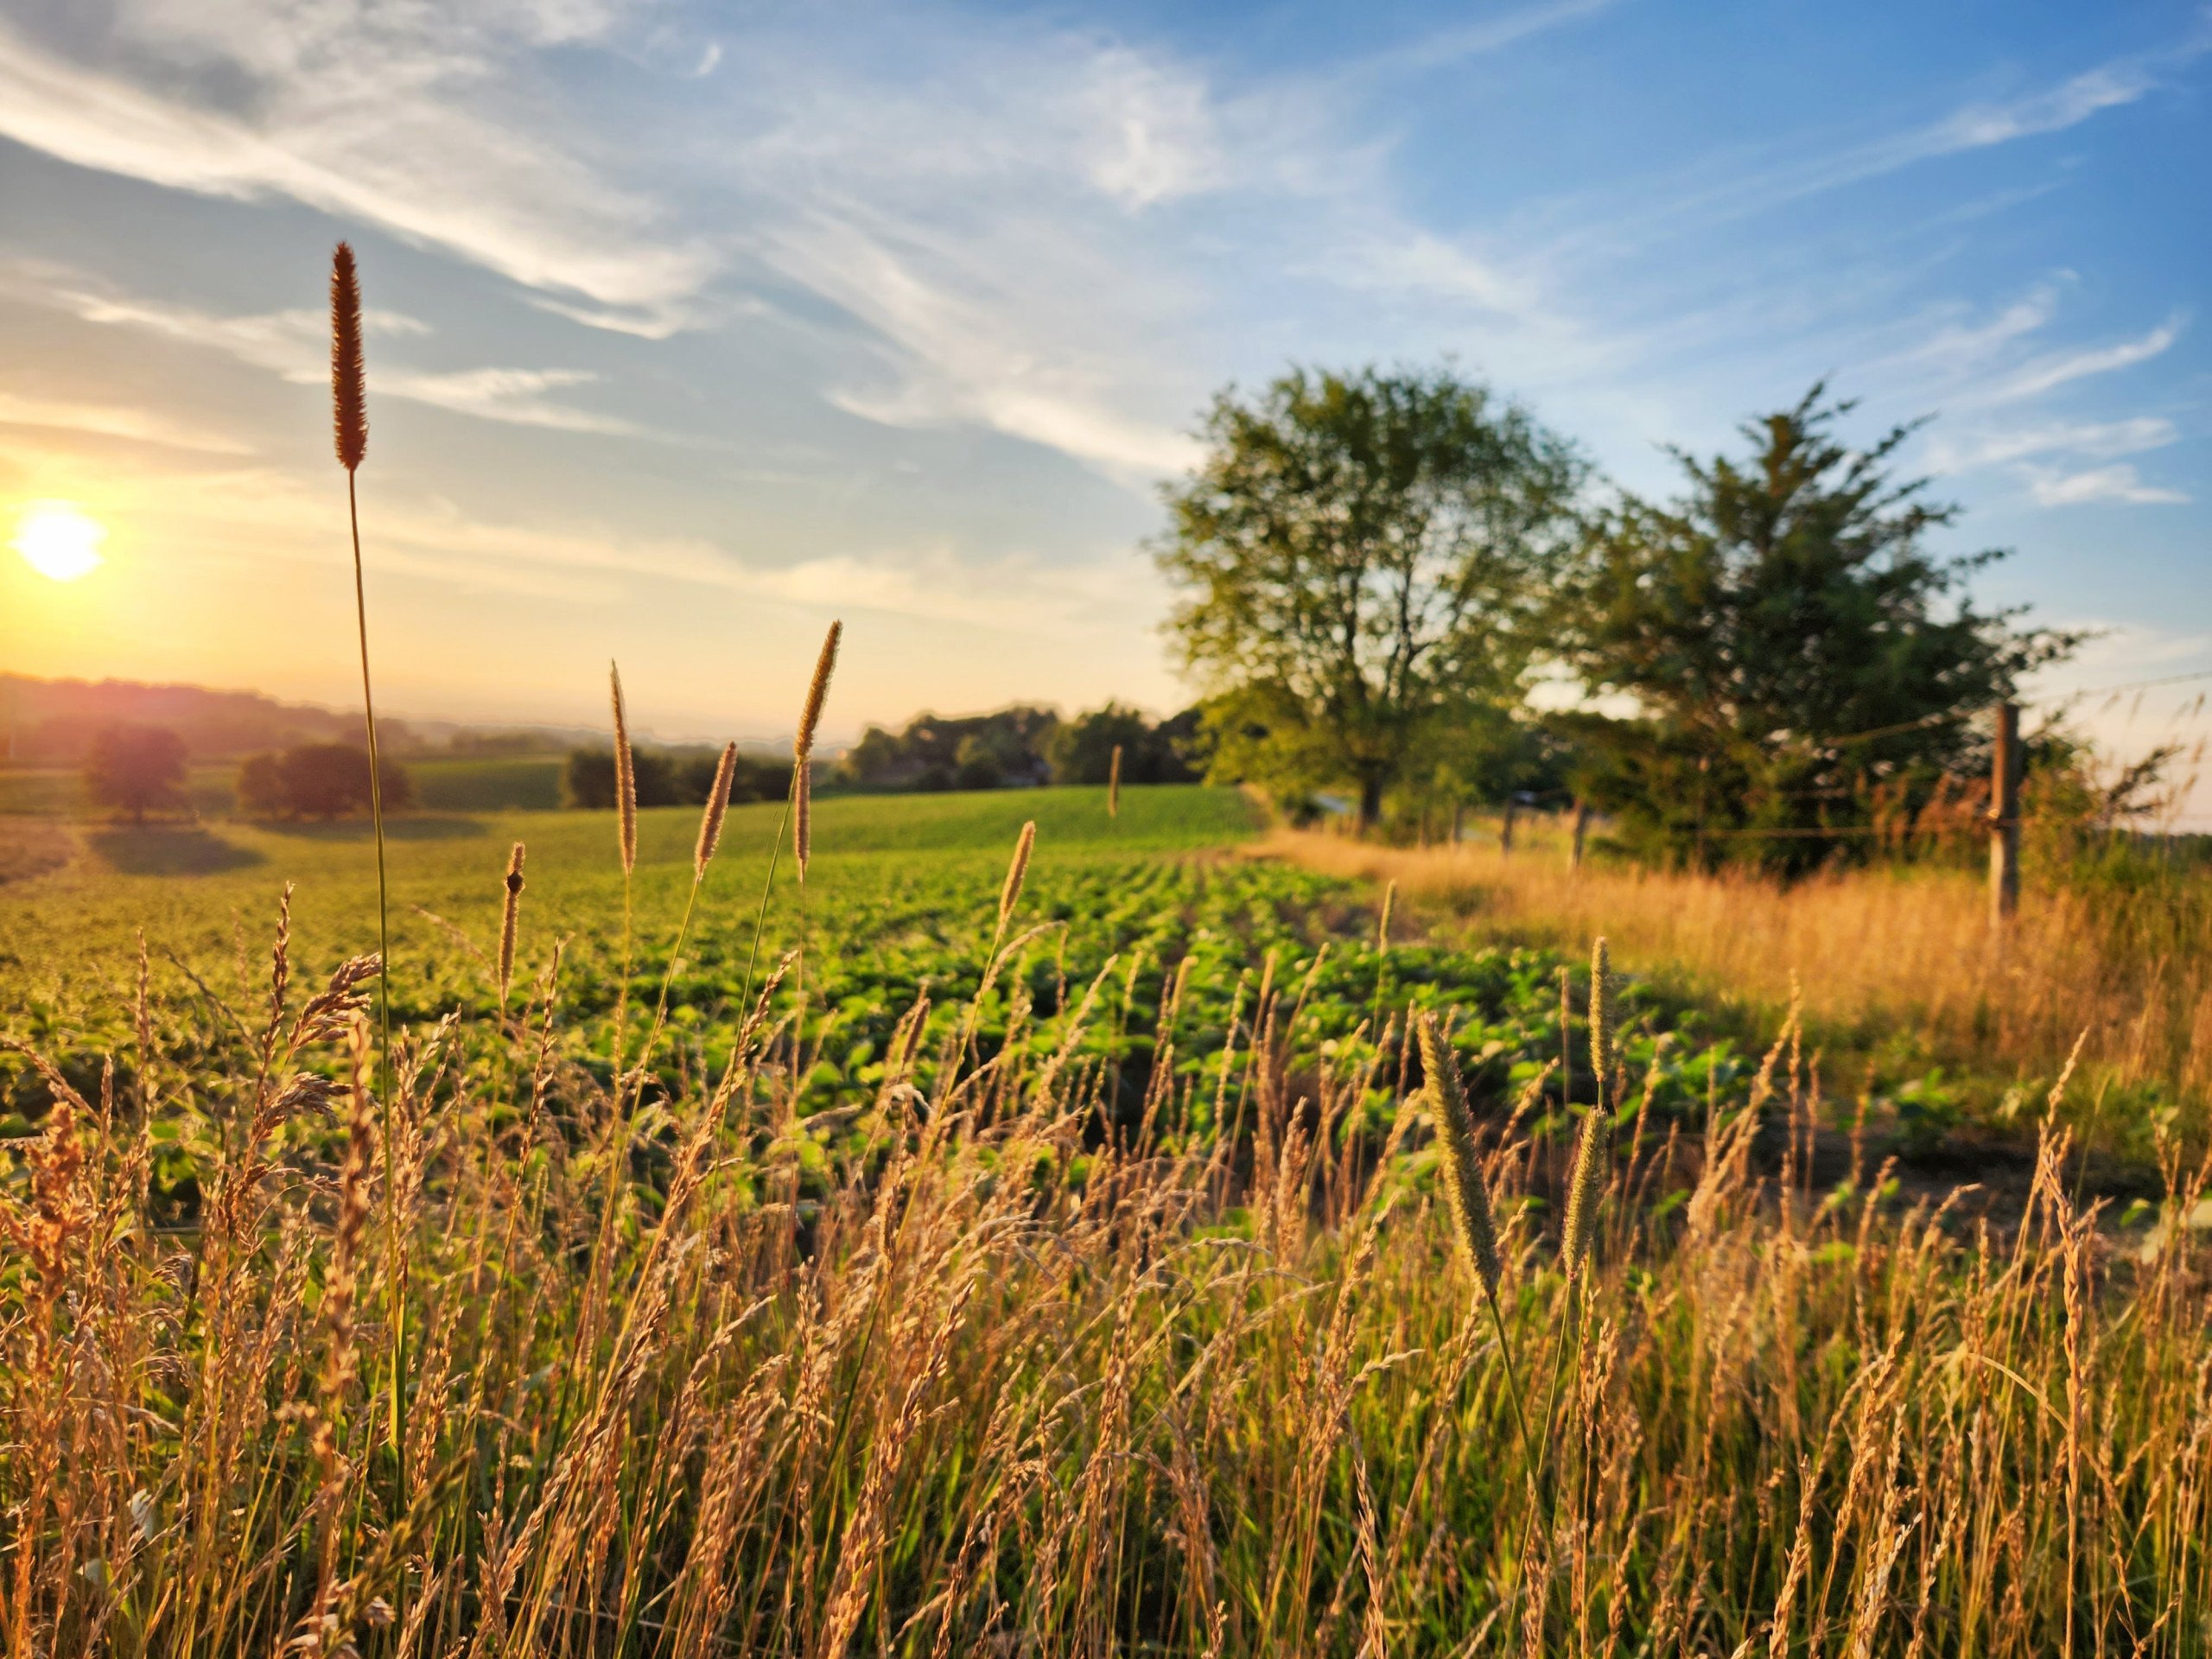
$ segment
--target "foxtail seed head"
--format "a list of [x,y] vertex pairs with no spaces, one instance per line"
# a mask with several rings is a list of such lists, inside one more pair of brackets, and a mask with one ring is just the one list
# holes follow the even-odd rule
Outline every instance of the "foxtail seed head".
[[334,252],[330,285],[334,440],[336,456],[349,474],[358,468],[365,457],[367,437],[365,410],[361,297],[353,252],[347,243],[340,241]]
[[504,880],[504,899],[498,962],[499,997],[504,1007],[510,989],[518,928],[519,899],[524,887],[524,869],[525,849],[522,842],[512,843],[510,861]]
[[1590,1111],[1585,1119],[1571,1169],[1562,1227],[1561,1265],[1570,1282],[1580,1277],[1587,1266],[1593,1242],[1600,1194],[1599,1165],[1609,1139],[1610,1120],[1601,1107]]
[[1433,1016],[1425,1013],[1419,1018],[1418,1034],[1430,1103],[1440,1141],[1440,1167],[1448,1205],[1459,1241],[1490,1295],[1496,1297],[1502,1275],[1494,1219],[1484,1173],[1475,1144],[1474,1127],[1462,1079],[1450,1046]]
[[626,876],[633,872],[637,857],[637,789],[633,755],[626,725],[625,702],[618,667],[610,663],[611,698],[613,728],[615,779],[622,865]]
[[1018,903],[1024,883],[1036,833],[1035,822],[1027,820],[1022,826],[1001,891],[999,910],[999,928],[1002,931]]
[[806,695],[794,742],[794,756],[802,767],[810,753],[836,660],[842,634],[842,620],[834,620],[827,632]]
[[1116,743],[1112,750],[1109,766],[1109,775],[1108,789],[1108,808],[1109,817],[1117,818],[1120,797],[1123,753],[1123,747]]
[[695,856],[695,879],[702,877],[717,847],[728,804],[737,750],[734,741],[725,744],[703,812]]

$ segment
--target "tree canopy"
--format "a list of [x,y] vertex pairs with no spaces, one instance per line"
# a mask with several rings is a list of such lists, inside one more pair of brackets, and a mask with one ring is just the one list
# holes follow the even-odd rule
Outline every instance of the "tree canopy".
[[[372,801],[370,758],[365,747],[348,743],[308,743],[283,751],[251,755],[240,765],[237,796],[242,811],[255,817],[331,819],[369,811]],[[404,810],[413,804],[412,780],[404,767],[387,757],[377,771],[385,810]]]
[[1537,623],[1571,550],[1573,507],[1587,467],[1574,448],[1519,408],[1453,372],[1369,370],[1346,373],[1293,370],[1250,398],[1228,390],[1217,397],[1202,424],[1207,454],[1195,474],[1166,491],[1172,524],[1154,551],[1160,569],[1184,594],[1167,626],[1184,664],[1207,688],[1217,773],[1301,791],[1344,785],[1357,793],[1362,826],[1375,821],[1385,792],[1433,748],[1514,704],[1542,636]]
[[1632,699],[1634,715],[1579,722],[1592,747],[1589,783],[1636,842],[1707,862],[1740,858],[1785,871],[1806,868],[1834,855],[1866,826],[1878,795],[1907,796],[1973,764],[1986,737],[1969,715],[2013,696],[2020,676],[2069,652],[2075,636],[2016,626],[2018,611],[1980,612],[1962,592],[1967,575],[2003,556],[1994,550],[1946,559],[1928,550],[1929,534],[1951,523],[1957,509],[1926,499],[1924,480],[1897,478],[1891,464],[1915,427],[1896,427],[1867,449],[1853,449],[1834,430],[1854,405],[1831,402],[1817,385],[1796,406],[1745,424],[1748,454],[1700,461],[1676,450],[1686,486],[1675,502],[1659,506],[1629,495],[1594,517],[1565,612],[1570,654],[1590,689]]
[[182,810],[187,806],[187,747],[180,734],[167,728],[118,724],[100,729],[91,741],[84,768],[85,788],[92,802],[141,823],[149,812]]

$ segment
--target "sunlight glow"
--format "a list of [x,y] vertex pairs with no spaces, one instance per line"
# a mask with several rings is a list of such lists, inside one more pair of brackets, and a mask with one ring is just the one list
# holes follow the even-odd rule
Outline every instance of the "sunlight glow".
[[104,562],[99,550],[107,533],[103,525],[67,503],[41,503],[24,509],[12,545],[32,568],[54,582],[72,582],[88,574]]

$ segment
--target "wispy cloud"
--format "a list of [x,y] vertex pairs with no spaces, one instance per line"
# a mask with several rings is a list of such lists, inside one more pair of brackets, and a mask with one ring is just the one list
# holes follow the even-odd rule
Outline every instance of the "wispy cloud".
[[404,372],[378,378],[378,391],[485,419],[563,431],[616,435],[640,435],[644,430],[632,422],[573,407],[546,397],[547,391],[594,384],[601,377],[588,370],[486,368],[447,373]]
[[[281,11],[232,0],[188,5],[168,0],[124,1],[114,35],[124,45],[98,65],[79,61],[0,21],[0,134],[75,164],[214,197],[284,197],[457,254],[531,288],[576,297],[632,321],[671,327],[714,270],[714,257],[697,238],[671,233],[646,196],[601,175],[564,146],[560,123],[512,77],[492,73],[503,54],[595,35],[613,15],[587,5],[387,9],[347,1]],[[227,98],[192,90],[228,86]]]
[[1971,100],[1936,118],[1866,137],[1790,145],[1770,142],[1734,155],[1706,158],[1674,175],[1606,188],[1576,206],[1575,221],[1558,239],[1554,257],[1628,257],[1651,244],[1764,215],[1806,200],[1876,180],[1936,160],[2071,130],[2107,111],[2131,105],[2171,83],[2177,73],[2212,50],[2212,14],[2204,14],[2188,34],[2164,48],[2126,55],[2007,99]]
[[[379,571],[469,592],[596,605],[635,605],[641,594],[668,588],[891,619],[983,628],[1010,635],[1078,641],[1141,630],[1154,620],[1157,600],[1125,560],[1103,561],[1077,570],[1020,554],[977,561],[950,540],[925,538],[781,560],[710,537],[640,535],[607,522],[545,525],[485,514],[443,499],[391,503],[378,514]],[[326,492],[269,467],[167,474],[160,493],[184,518],[222,537],[226,557],[321,564],[328,559],[329,507]],[[224,529],[257,531],[245,543]]]
[[2174,422],[2165,416],[2140,416],[2111,422],[2053,423],[2007,429],[1984,429],[1965,435],[1938,433],[1929,443],[1927,465],[1938,474],[1956,474],[2056,453],[2102,461],[2171,445],[2181,435]]
[[2074,381],[2129,368],[2161,355],[2179,339],[2183,322],[2177,317],[2135,339],[2102,346],[2050,353],[2029,361],[1970,400],[1980,404],[2008,404],[2032,398]]
[[52,399],[0,391],[0,425],[16,425],[77,432],[213,455],[242,456],[253,453],[251,446],[228,435],[181,422],[158,411],[135,407]]
[[2121,59],[2004,104],[1968,105],[1928,129],[1908,148],[1923,155],[1955,153],[2069,129],[2106,110],[2133,104],[2159,85],[2163,68],[2196,55],[2203,48],[2193,44],[2183,51]]
[[1444,28],[1398,45],[1382,47],[1338,73],[1366,80],[1437,71],[1497,51],[1611,9],[1616,0],[1554,0],[1553,3],[1534,5],[1499,16]]
[[2143,483],[2133,464],[2118,463],[2107,467],[2069,473],[2037,468],[2030,471],[2031,496],[2037,506],[2056,507],[2107,502],[2143,505],[2181,505],[2192,499],[2185,493]]
[[[328,320],[322,312],[297,308],[259,314],[220,315],[64,277],[41,279],[19,270],[6,283],[10,292],[66,309],[89,323],[137,329],[188,345],[216,349],[295,384],[317,385],[327,376]],[[613,435],[642,435],[635,423],[565,404],[549,394],[598,382],[596,372],[573,369],[493,367],[437,372],[396,365],[379,369],[374,378],[375,391],[488,420],[563,431]],[[397,340],[429,335],[430,325],[402,313],[372,309],[365,318],[372,339]]]

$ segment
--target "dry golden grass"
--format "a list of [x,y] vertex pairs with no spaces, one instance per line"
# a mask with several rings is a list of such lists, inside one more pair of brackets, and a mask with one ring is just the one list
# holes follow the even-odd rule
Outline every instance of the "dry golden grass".
[[2139,891],[2031,882],[2002,947],[1992,937],[1985,883],[1961,871],[1909,866],[1818,876],[1787,888],[1745,874],[1700,875],[1593,860],[1573,868],[1563,828],[1534,835],[1524,817],[1515,852],[1501,854],[1494,839],[1412,849],[1378,847],[1324,833],[1276,830],[1258,849],[1327,873],[1361,877],[1455,906],[1486,934],[1572,947],[1601,932],[1628,966],[1668,973],[1778,1017],[1798,995],[1815,1023],[1876,1037],[1893,1029],[1923,1032],[1939,1050],[2050,1082],[2081,1040],[2085,1077],[2202,1103],[2212,1093],[2212,909],[2202,879]]
[[[1796,1141],[1819,1101],[1788,1045],[1700,1132],[1646,1120],[1633,1079],[1611,1077],[1622,1133],[1580,1137],[1591,1160],[1573,1281],[1538,1195],[1557,1195],[1560,1133],[1531,1132],[1541,1079],[1514,1111],[1473,1111],[1451,1077],[1407,1091],[1382,1147],[1338,1136],[1370,1090],[1421,1073],[1404,1044],[1309,1071],[1287,1048],[1299,987],[1265,985],[1216,1083],[1158,1068],[1138,1132],[1100,1135],[1107,1064],[1069,1055],[1082,1021],[1111,1017],[1114,988],[1049,1017],[1017,998],[995,1056],[946,1049],[925,1077],[901,1040],[849,1150],[828,1165],[788,1092],[814,1047],[768,990],[728,1070],[657,1099],[647,1126],[580,1054],[562,1052],[558,952],[535,980],[524,1016],[442,1021],[403,1041],[389,1137],[375,1131],[360,961],[302,1003],[282,938],[245,1073],[218,1077],[172,1057],[143,1082],[150,1098],[235,1102],[203,1224],[179,1234],[147,1211],[154,1118],[45,1074],[59,1101],[0,1199],[17,1261],[0,1291],[9,1654],[705,1655],[1419,1655],[2201,1653],[2212,1634],[2212,1334],[2202,1249],[2181,1225],[2121,1253],[2070,1194],[2064,1132],[2049,1134],[2024,1207],[1973,1224],[1949,1206],[1897,1209],[1878,1172],[1824,1193],[1793,1163],[1763,1175],[1749,1152],[1764,1127]],[[1456,1103],[1459,1198],[1496,1203],[1487,1249],[1434,1200],[1437,1102]],[[1157,1135],[1217,1085],[1251,1105],[1236,1147]],[[1521,1424],[1514,1351],[1550,1378],[1540,1434]],[[2201,1204],[2207,1171],[2167,1160],[2170,1216]],[[378,1421],[387,1389],[406,1402],[396,1439]],[[365,1244],[378,1223],[404,1247],[381,1262]]]

